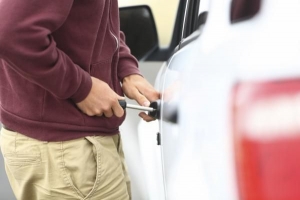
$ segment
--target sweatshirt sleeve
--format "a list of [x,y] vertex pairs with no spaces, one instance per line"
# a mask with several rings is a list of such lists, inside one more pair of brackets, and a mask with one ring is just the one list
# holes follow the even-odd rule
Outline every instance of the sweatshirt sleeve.
[[64,52],[57,48],[56,43],[51,34],[61,26],[65,21],[73,4],[73,0],[0,0],[0,58],[4,59],[14,70],[27,80],[36,84],[50,92],[58,98],[65,99],[72,98],[75,102],[79,102],[87,96],[91,88],[92,83],[90,75],[73,62]]
[[120,44],[119,55],[118,72],[118,76],[120,81],[121,81],[127,76],[134,74],[138,74],[142,76],[138,68],[138,62],[136,58],[130,53],[130,49],[128,47],[125,42],[125,36],[123,32],[120,32]]

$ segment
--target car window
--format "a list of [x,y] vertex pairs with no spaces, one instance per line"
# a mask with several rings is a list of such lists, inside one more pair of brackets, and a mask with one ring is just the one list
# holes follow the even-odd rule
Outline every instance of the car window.
[[208,15],[209,4],[210,0],[201,0],[199,6],[198,14],[198,18],[196,24],[195,29],[197,29],[204,25],[207,19]]
[[151,8],[155,21],[157,28],[159,40],[159,46],[162,48],[168,47],[170,44],[172,38],[175,21],[178,7],[179,3],[180,0],[169,0],[165,1],[157,0],[119,0],[119,7],[131,6],[136,5],[147,5]]
[[205,24],[208,13],[207,11],[209,6],[209,0],[189,0],[188,3],[186,10],[184,24],[184,29],[182,35],[182,39],[186,38],[192,34],[195,30],[199,29],[200,26]]
[[201,13],[206,12],[208,11],[209,7],[210,0],[201,0],[199,6],[199,10],[198,15],[199,17]]

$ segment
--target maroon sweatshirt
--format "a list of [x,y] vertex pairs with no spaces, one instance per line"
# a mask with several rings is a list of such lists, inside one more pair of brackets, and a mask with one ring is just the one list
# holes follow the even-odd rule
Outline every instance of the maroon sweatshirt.
[[0,121],[7,127],[30,137],[45,141],[59,141],[73,139],[90,135],[108,135],[118,133],[118,127],[123,121],[125,116],[121,118],[114,116],[110,118],[100,117],[90,117],[84,114],[76,107],[76,103],[85,99],[91,88],[91,75],[105,82],[120,95],[124,95],[119,82],[125,77],[132,74],[139,74],[137,61],[131,54],[124,41],[124,35],[120,32],[119,27],[118,0],[0,0],[0,7]]

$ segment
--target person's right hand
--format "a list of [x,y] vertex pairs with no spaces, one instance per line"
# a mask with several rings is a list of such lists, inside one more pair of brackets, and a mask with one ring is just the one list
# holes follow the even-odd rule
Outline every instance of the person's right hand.
[[101,116],[110,117],[114,115],[118,117],[122,117],[124,115],[124,111],[122,107],[120,105],[118,101],[119,100],[123,99],[125,98],[120,96],[112,90],[108,85],[108,84],[96,78],[92,77],[91,76],[92,82],[92,87],[90,92],[86,98],[82,101],[76,104],[81,111],[89,116]]

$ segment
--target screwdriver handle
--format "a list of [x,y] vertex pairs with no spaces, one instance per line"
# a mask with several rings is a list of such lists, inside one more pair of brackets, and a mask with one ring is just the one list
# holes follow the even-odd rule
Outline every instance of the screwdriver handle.
[[127,102],[124,100],[118,100],[120,105],[123,109],[126,109],[127,105]]

